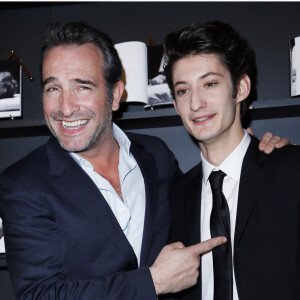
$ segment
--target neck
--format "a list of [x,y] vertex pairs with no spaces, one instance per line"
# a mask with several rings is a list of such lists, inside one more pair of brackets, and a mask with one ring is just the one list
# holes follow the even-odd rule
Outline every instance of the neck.
[[119,162],[119,145],[112,134],[109,135],[104,142],[102,138],[101,148],[100,146],[94,148],[93,151],[89,151],[88,153],[80,153],[79,155],[89,161],[92,165],[95,171],[108,181],[112,186],[121,199],[123,199],[122,194],[119,176],[119,168],[118,170]]
[[244,136],[244,132],[241,127],[240,130],[234,134],[229,132],[225,134],[220,138],[216,139],[212,141],[199,142],[199,144],[203,157],[211,164],[215,166],[219,166],[235,149],[239,145],[242,140]]
[[115,160],[117,156],[118,159],[119,151],[119,145],[117,141],[115,139],[113,135],[113,129],[112,127],[104,131],[100,136],[101,136],[90,149],[86,151],[78,153],[77,154],[90,162],[94,167],[96,166],[103,165],[101,166],[111,165]]

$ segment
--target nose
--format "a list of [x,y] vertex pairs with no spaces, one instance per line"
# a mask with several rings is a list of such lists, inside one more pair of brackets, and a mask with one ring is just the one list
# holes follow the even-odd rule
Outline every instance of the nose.
[[80,107],[78,103],[77,102],[76,95],[68,91],[63,91],[60,95],[59,111],[65,116],[68,117],[70,117],[74,112],[79,111]]
[[199,89],[194,89],[191,95],[190,102],[190,109],[193,111],[197,111],[202,108],[205,108],[207,104],[204,96]]

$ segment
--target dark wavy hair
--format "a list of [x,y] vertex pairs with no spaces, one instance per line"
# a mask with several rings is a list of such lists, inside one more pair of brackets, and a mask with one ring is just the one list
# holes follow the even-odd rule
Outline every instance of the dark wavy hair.
[[241,117],[245,114],[247,107],[252,101],[256,99],[256,82],[257,72],[255,60],[255,53],[250,47],[246,39],[237,32],[228,24],[218,21],[213,21],[202,25],[198,24],[194,24],[168,34],[165,39],[164,44],[164,50],[166,59],[164,69],[168,84],[175,100],[172,78],[172,69],[175,62],[180,59],[191,55],[206,54],[217,54],[224,66],[230,71],[233,88],[233,98],[237,97],[237,89],[240,78],[245,74],[249,76],[252,85],[250,93],[246,100],[241,102]]
[[47,31],[45,35],[44,43],[41,49],[42,61],[47,53],[53,47],[73,45],[82,45],[88,43],[92,43],[98,47],[103,55],[103,71],[109,97],[108,97],[111,101],[113,86],[121,79],[122,71],[121,62],[117,52],[112,41],[108,35],[88,25],[84,22],[63,23],[53,23]]

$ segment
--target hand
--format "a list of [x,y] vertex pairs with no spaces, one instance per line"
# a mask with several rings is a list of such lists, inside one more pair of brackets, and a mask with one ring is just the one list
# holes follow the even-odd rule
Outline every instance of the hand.
[[150,268],[151,273],[157,295],[168,293],[175,293],[190,287],[196,284],[199,273],[200,260],[199,256],[210,251],[215,247],[221,245],[227,241],[225,237],[216,237],[201,243],[187,247],[186,247],[180,242],[167,245],[162,249],[154,263]]
[[[286,145],[290,144],[290,140],[286,138],[280,138],[279,136],[275,136],[271,133],[270,132],[266,132],[263,136],[261,140],[259,145],[259,149],[260,151],[264,151],[267,154],[271,153],[274,149],[275,148],[280,148]],[[254,134],[252,129],[251,128],[247,128],[247,132],[252,135]]]

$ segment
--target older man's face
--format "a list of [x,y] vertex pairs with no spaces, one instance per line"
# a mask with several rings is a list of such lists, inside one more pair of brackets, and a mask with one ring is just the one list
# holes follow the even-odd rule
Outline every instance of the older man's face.
[[77,152],[87,151],[98,145],[105,137],[111,124],[112,107],[107,100],[107,92],[105,79],[103,73],[103,59],[102,54],[98,48],[92,43],[82,45],[62,46],[51,48],[46,55],[43,62],[43,101],[45,118],[49,128],[65,150]]

